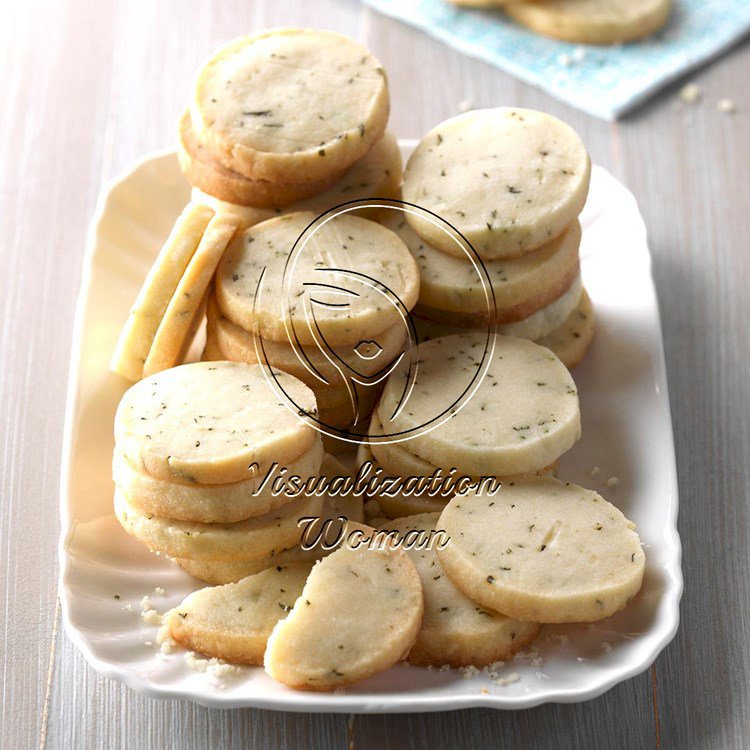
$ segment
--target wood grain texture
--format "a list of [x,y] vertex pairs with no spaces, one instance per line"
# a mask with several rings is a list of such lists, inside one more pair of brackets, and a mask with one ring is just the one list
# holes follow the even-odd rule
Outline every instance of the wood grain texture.
[[[0,324],[0,603],[1,674],[0,747],[95,748],[311,747],[316,748],[680,747],[747,747],[750,734],[750,559],[750,484],[747,456],[750,451],[750,256],[746,225],[750,208],[750,47],[746,44],[695,77],[705,92],[701,105],[677,108],[674,89],[615,126],[594,120],[484,64],[461,55],[418,32],[362,8],[354,0],[152,1],[33,0],[0,6],[0,249],[4,278]],[[215,44],[239,34],[274,25],[310,25],[342,31],[366,41],[388,69],[392,94],[392,126],[400,137],[416,137],[456,111],[459,100],[478,106],[513,104],[544,109],[567,120],[582,134],[595,160],[612,170],[637,194],[649,228],[663,321],[681,490],[680,531],[683,539],[686,586],[679,635],[650,671],[585,704],[548,706],[515,713],[480,710],[409,716],[311,716],[255,711],[212,711],[189,703],[150,701],[93,672],[57,626],[55,551],[59,529],[57,502],[61,436],[71,330],[86,230],[101,184],[147,151],[172,144],[176,116],[185,100],[194,69]],[[725,96],[734,98],[740,111],[731,117],[717,112],[714,102]]]

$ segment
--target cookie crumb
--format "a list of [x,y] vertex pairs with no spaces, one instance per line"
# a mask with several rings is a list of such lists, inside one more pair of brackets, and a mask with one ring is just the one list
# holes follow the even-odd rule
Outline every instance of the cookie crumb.
[[583,62],[586,56],[587,52],[585,48],[580,46],[575,48],[571,56],[573,61],[577,63]]
[[506,686],[514,683],[520,680],[520,674],[514,672],[500,678],[493,680],[494,684],[501,686]]
[[619,482],[618,478],[613,476],[609,478],[606,482],[606,486],[608,487],[612,487],[616,486]]
[[599,475],[600,473],[600,469],[598,466],[594,466],[590,471],[590,475],[591,477],[595,477]]
[[612,645],[608,642],[604,641],[603,643],[602,641],[602,648],[604,652],[608,653],[612,651]]
[[694,104],[701,98],[701,89],[696,83],[689,83],[682,88],[679,95],[682,102],[689,104]]
[[552,633],[547,636],[547,640],[550,642],[557,643],[560,645],[565,645],[569,642],[569,638],[567,634],[561,633]]
[[164,654],[171,654],[178,646],[177,642],[170,637],[164,639],[161,643],[160,652]]
[[481,693],[484,694],[489,694],[489,689],[485,687],[484,686],[481,690]]
[[153,608],[142,611],[141,616],[146,623],[150,625],[161,626],[163,622],[163,615]]
[[143,612],[153,609],[151,605],[150,600],[148,595],[144,595],[141,601],[141,608]]
[[572,58],[569,54],[563,53],[558,56],[558,60],[559,64],[565,67],[570,67],[572,63]]
[[124,611],[131,612],[133,611],[133,608],[131,604],[127,604],[122,606],[122,608]]
[[157,595],[162,596],[166,594],[165,589],[159,586],[155,587],[154,591]]
[[736,112],[736,106],[735,102],[731,99],[727,98],[720,99],[717,104],[717,109],[721,112],[725,114],[732,114]]

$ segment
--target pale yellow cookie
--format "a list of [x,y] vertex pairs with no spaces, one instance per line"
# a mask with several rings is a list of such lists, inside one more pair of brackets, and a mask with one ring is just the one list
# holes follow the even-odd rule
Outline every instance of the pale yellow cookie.
[[558,299],[572,284],[579,271],[580,225],[577,220],[556,239],[537,250],[517,258],[482,262],[470,257],[457,257],[438,250],[417,235],[402,211],[390,210],[384,213],[381,223],[397,233],[405,243],[417,262],[420,270],[420,304],[445,311],[448,318],[456,312],[465,315],[474,313],[487,319],[492,312],[496,320],[501,323],[521,320]]
[[493,496],[472,493],[454,498],[441,514],[438,524],[451,538],[450,543],[438,551],[439,560],[452,582],[468,596],[479,604],[519,619],[546,623],[589,622],[603,619],[622,609],[640,589],[644,572],[645,558],[635,527],[620,511],[593,491],[553,479],[535,479],[506,485]]
[[584,289],[578,307],[573,311],[565,322],[546,336],[536,341],[540,345],[551,349],[570,370],[576,367],[584,358],[593,338],[595,326],[595,313],[589,296]]
[[323,504],[323,497],[300,496],[266,514],[230,524],[213,524],[176,520],[144,513],[131,504],[125,495],[116,487],[114,503],[116,515],[125,531],[152,550],[177,558],[187,558],[209,562],[217,561],[254,560],[264,558],[299,544],[303,531],[298,522],[300,518],[319,515]]
[[414,540],[407,551],[419,574],[424,596],[424,613],[419,633],[407,659],[411,664],[439,666],[448,664],[454,667],[470,666],[481,667],[499,661],[507,660],[520,649],[533,641],[539,632],[540,624],[520,621],[487,609],[465,596],[450,580],[440,565],[436,546],[449,537],[434,536],[431,545],[429,535],[441,529],[438,513],[427,513],[386,523],[382,529],[395,530],[403,542]]
[[388,88],[385,74],[379,62],[366,48],[349,38],[334,32],[308,29],[277,29],[233,40],[216,51],[197,74],[189,111],[197,136],[224,165],[250,178],[277,181],[319,181],[341,172],[363,156],[384,132],[389,112]]
[[207,523],[231,523],[266,514],[287,503],[289,497],[274,493],[273,480],[285,470],[288,476],[298,476],[303,482],[319,474],[324,453],[319,435],[310,449],[293,460],[279,464],[275,462],[260,468],[257,476],[243,481],[223,484],[185,484],[166,481],[138,470],[123,456],[115,451],[113,461],[113,477],[115,484],[124,494],[132,505],[143,513],[180,520]]
[[408,329],[400,323],[373,335],[368,339],[355,344],[324,351],[315,346],[302,346],[294,348],[284,341],[258,340],[250,333],[223,316],[213,296],[208,301],[208,318],[214,327],[216,342],[229,359],[251,363],[262,361],[269,365],[294,375],[316,392],[324,386],[334,385],[340,392],[339,402],[344,401],[343,380],[361,376],[369,378],[384,370],[402,351],[408,336]]
[[238,220],[230,215],[218,214],[211,219],[197,248],[176,288],[155,335],[143,368],[143,378],[182,363],[179,356],[186,350],[195,331],[197,320],[201,315],[207,291],[221,257],[239,226]]
[[[223,361],[189,364],[163,371],[132,386],[123,396],[115,416],[115,437],[118,451],[139,470],[165,480],[204,484],[218,484],[243,480],[257,476],[259,466],[295,459],[314,444],[316,432],[278,396],[267,382],[261,367]],[[298,408],[308,415],[316,412],[315,398],[309,388],[291,376],[279,372],[278,377]]]
[[[462,233],[481,258],[489,260],[512,258],[540,248],[560,235],[580,214],[587,197],[590,177],[590,161],[582,141],[571,127],[548,114],[520,108],[499,108],[468,112],[441,123],[422,139],[408,161],[404,175],[403,196],[405,200],[435,213]],[[464,257],[453,239],[423,215],[410,214],[406,217],[417,233],[440,251]]]
[[[220,309],[235,324],[266,339],[303,345],[315,344],[324,349],[358,343],[397,324],[407,326],[406,313],[415,305],[419,291],[419,276],[416,263],[402,241],[391,231],[374,222],[349,215],[340,215],[307,231],[317,217],[310,212],[284,215],[247,229],[231,243],[218,268],[215,290]],[[287,266],[296,242],[297,251]]]
[[185,110],[179,119],[178,140],[178,157],[182,173],[193,186],[223,202],[257,208],[272,208],[284,206],[327,190],[341,175],[335,175],[321,182],[273,182],[266,180],[254,180],[226,167],[211,154],[195,135],[189,113]]
[[290,687],[312,690],[331,690],[357,681],[387,669],[405,657],[413,644],[419,630],[423,609],[422,589],[417,571],[406,553],[399,549],[344,546],[322,560],[314,567],[300,596],[288,616],[277,624],[269,638],[264,660],[265,669],[271,677]]
[[214,214],[213,209],[199,203],[189,203],[178,218],[167,240],[159,253],[142,286],[119,337],[110,364],[112,371],[132,381],[141,380],[143,368],[155,335],[180,280],[196,250],[207,226]]
[[508,14],[523,25],[541,34],[573,43],[606,45],[630,42],[652,35],[661,29],[668,21],[673,5],[672,0],[537,0],[530,2],[509,4],[505,9]]
[[[202,191],[194,187],[191,196],[194,201],[206,204],[218,212],[231,213],[238,217],[244,229],[281,214],[308,211],[319,215],[346,202],[383,198],[396,199],[400,197],[402,173],[402,160],[396,137],[387,131],[382,138],[336,182],[327,190],[282,208],[257,208],[223,200],[208,191]],[[359,208],[355,214],[361,218],[375,219],[381,214],[378,208]]]
[[376,412],[385,435],[408,435],[408,451],[434,465],[452,467],[469,476],[506,476],[539,470],[555,461],[580,438],[580,415],[577,390],[569,372],[551,351],[526,340],[500,336],[493,337],[477,332],[436,339],[420,344],[417,356],[419,365],[413,387],[405,390],[407,368],[399,366],[389,379]]
[[166,614],[165,623],[171,638],[187,649],[235,663],[261,665],[267,641],[276,623],[290,611],[302,591],[311,568],[311,563],[290,563],[277,566],[230,584],[202,589],[191,594],[179,605]]

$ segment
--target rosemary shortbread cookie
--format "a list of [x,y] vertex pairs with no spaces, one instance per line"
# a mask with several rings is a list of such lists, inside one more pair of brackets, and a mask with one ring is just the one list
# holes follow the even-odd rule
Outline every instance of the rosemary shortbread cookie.
[[143,368],[155,335],[180,280],[196,250],[207,226],[214,215],[213,209],[199,203],[189,203],[178,219],[145,280],[118,339],[110,364],[112,371],[132,381],[140,380],[143,374]]
[[291,563],[273,567],[234,583],[202,589],[191,594],[179,605],[167,613],[165,621],[170,637],[185,648],[212,657],[220,658],[230,662],[255,665],[262,664],[267,641],[276,623],[290,611],[303,589],[311,568],[311,563]]
[[[403,196],[405,200],[432,211],[460,231],[482,258],[488,260],[512,258],[540,248],[560,235],[579,216],[587,197],[590,175],[590,161],[583,143],[571,127],[548,114],[520,108],[499,108],[468,112],[441,123],[423,138],[408,161],[404,175]],[[421,215],[407,214],[407,218],[419,235],[438,249],[449,254],[466,257],[451,237]]]
[[203,307],[208,289],[220,259],[239,226],[239,221],[231,215],[218,214],[211,219],[195,252],[177,286],[156,332],[143,368],[144,378],[181,363],[181,356],[186,351],[196,327],[195,322],[202,318]]
[[[194,188],[192,192],[192,200],[206,204],[218,212],[230,213],[238,217],[244,229],[281,214],[308,211],[319,215],[346,202],[374,199],[396,199],[400,197],[402,173],[402,160],[396,137],[387,131],[382,138],[336,182],[325,191],[281,208],[262,208],[242,205],[222,199],[217,195]],[[375,219],[379,213],[378,208],[362,208],[356,210],[356,216]]]
[[[284,341],[263,340],[258,346],[262,344],[261,359],[269,365],[295,376],[315,391],[328,383],[337,384],[341,383],[341,373],[370,377],[380,372],[401,353],[409,331],[401,322],[353,345],[337,347],[325,353],[317,346],[303,346],[296,350]],[[208,303],[207,316],[215,330],[215,337],[220,349],[229,359],[251,363],[259,362],[254,336],[222,315],[215,298],[211,296]]]
[[634,41],[653,34],[662,28],[668,20],[672,9],[672,0],[535,0],[535,2],[512,3],[506,7],[506,12],[523,25],[541,34],[573,43],[590,44],[614,44]]
[[582,360],[587,352],[593,338],[595,326],[595,316],[593,307],[588,293],[584,290],[577,306],[564,323],[546,336],[535,342],[552,350],[561,361],[570,369],[576,367]]
[[553,479],[535,479],[507,485],[492,497],[472,492],[449,501],[437,524],[452,538],[450,544],[438,551],[440,562],[454,584],[473,600],[487,607],[519,619],[546,623],[589,622],[603,619],[622,609],[640,589],[644,572],[645,558],[635,527],[620,511],[593,491]]
[[302,496],[293,499],[267,514],[228,524],[206,523],[183,521],[147,514],[136,508],[120,490],[116,487],[114,504],[116,516],[125,530],[153,551],[159,552],[171,557],[186,558],[208,562],[218,561],[255,560],[267,557],[299,544],[304,531],[297,522],[302,517],[319,515],[323,504],[323,497]]
[[[266,514],[288,502],[289,498],[282,494],[274,494],[272,483],[266,481],[266,472],[271,471],[272,465],[261,467],[258,476],[238,482],[219,484],[185,484],[166,481],[138,470],[116,450],[113,459],[113,477],[115,485],[123,492],[133,506],[145,514],[165,517],[180,520],[208,523],[231,523]],[[276,476],[285,469],[288,476],[298,476],[304,481],[319,474],[324,453],[321,440],[318,435],[311,448],[296,458],[279,465],[272,476]]]
[[[519,621],[483,607],[465,596],[451,581],[442,569],[434,543],[429,549],[420,549],[415,546],[407,548],[407,553],[416,566],[422,585],[424,600],[424,614],[419,632],[407,659],[411,664],[439,666],[448,664],[454,667],[471,666],[479,667],[507,659],[535,639],[540,629],[540,624]],[[396,531],[401,539],[416,532],[427,538],[429,534],[441,529],[438,513],[426,513],[396,520],[383,525],[383,529]]]
[[[397,411],[404,389],[406,368],[402,362],[390,376],[378,406],[377,413],[385,434],[411,432],[408,451],[437,466],[454,467],[468,476],[505,476],[538,470],[551,464],[580,438],[580,415],[577,390],[569,372],[551,351],[526,340],[500,336],[488,338],[484,333],[475,332],[435,339],[419,345],[417,378],[405,404]],[[429,431],[420,428],[444,413],[447,419]],[[483,378],[477,375],[487,365]]]
[[492,290],[486,289],[486,277],[470,258],[453,256],[436,249],[418,235],[407,221],[404,212],[391,210],[386,212],[381,222],[399,235],[417,261],[420,272],[420,304],[446,311],[448,316],[454,313],[475,314],[486,317],[493,312],[490,300],[494,293],[494,316],[500,323],[521,320],[556,300],[568,289],[579,272],[580,223],[576,221],[557,238],[535,251],[516,258],[483,262]]
[[[399,323],[405,326],[405,313],[415,305],[419,291],[419,275],[416,263],[403,242],[391,231],[372,221],[347,215],[338,216],[306,233],[307,242],[284,279],[285,267],[296,241],[316,218],[313,213],[303,212],[277,217],[246,230],[233,240],[219,265],[215,288],[217,301],[223,314],[237,325],[266,339],[289,342],[288,325],[293,327],[299,344],[314,344],[319,336],[329,347],[356,344]],[[373,282],[388,286],[388,292]]]
[[364,546],[357,548],[347,545],[322,560],[314,567],[300,596],[288,616],[277,624],[269,638],[264,660],[265,669],[271,677],[290,687],[312,690],[331,690],[388,669],[406,656],[417,635],[422,617],[423,603],[421,584],[415,567],[403,549],[383,547],[375,549]]
[[[312,447],[317,433],[275,395],[260,366],[225,361],[193,363],[163,371],[132,386],[123,396],[115,416],[116,449],[139,470],[162,479],[187,483],[212,484],[240,481],[257,476],[259,466],[293,460]],[[309,415],[316,412],[315,397],[311,390],[298,380],[284,373],[277,373],[286,391],[300,409]]]
[[[303,529],[305,536],[301,541],[305,543],[281,551],[273,555],[250,561],[245,560],[210,562],[185,558],[172,558],[177,564],[194,577],[214,585],[236,582],[248,576],[274,566],[303,562],[310,564],[331,553],[343,539],[342,518],[359,523],[363,522],[364,514],[362,498],[351,494],[335,495],[329,493],[324,496],[322,509],[318,517]],[[333,457],[326,453],[320,474],[329,478],[336,476],[346,476],[350,473]]]
[[179,120],[178,154],[181,171],[191,185],[220,200],[232,204],[260,208],[275,208],[284,206],[327,190],[342,175],[334,175],[323,181],[317,182],[272,182],[268,180],[254,180],[226,167],[214,157],[195,135],[189,113],[185,110]]
[[275,181],[319,181],[341,172],[363,156],[384,132],[389,112],[388,88],[385,73],[379,62],[366,48],[349,38],[333,32],[301,29],[278,29],[231,41],[219,49],[200,70],[195,81],[190,113],[197,136],[223,165],[251,178]]

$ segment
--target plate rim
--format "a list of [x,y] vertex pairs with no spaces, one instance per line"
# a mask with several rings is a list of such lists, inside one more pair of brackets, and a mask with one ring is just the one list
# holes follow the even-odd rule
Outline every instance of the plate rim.
[[[144,695],[163,700],[188,699],[209,708],[252,708],[309,713],[407,713],[447,711],[474,708],[490,708],[502,710],[520,710],[548,703],[576,703],[596,698],[620,683],[646,671],[674,637],[680,625],[680,604],[684,589],[681,540],[677,526],[679,495],[673,425],[669,395],[661,315],[647,234],[643,237],[648,260],[648,281],[653,292],[656,309],[655,333],[658,356],[654,363],[656,377],[663,392],[661,403],[667,419],[670,452],[668,470],[670,489],[665,519],[665,538],[674,551],[672,565],[665,567],[665,574],[671,583],[662,594],[661,603],[666,609],[666,627],[643,659],[583,687],[552,690],[548,693],[529,696],[506,697],[495,693],[411,698],[404,694],[382,693],[394,703],[355,694],[342,695],[305,693],[306,701],[300,702],[298,692],[293,692],[248,698],[237,698],[219,691],[213,696],[195,693],[190,685],[170,686],[156,685],[134,673],[97,656],[93,646],[73,622],[67,584],[71,571],[71,558],[66,548],[75,528],[69,489],[78,409],[78,383],[80,375],[85,311],[92,284],[99,227],[114,190],[150,162],[177,156],[173,147],[148,152],[107,181],[100,190],[95,209],[87,230],[80,287],[76,301],[67,388],[61,457],[59,508],[61,525],[58,547],[58,592],[64,631],[95,671]],[[595,164],[591,170],[601,172],[632,195],[622,183],[604,167]],[[415,147],[417,139],[398,139],[402,150]]]

